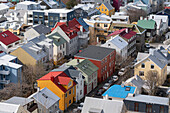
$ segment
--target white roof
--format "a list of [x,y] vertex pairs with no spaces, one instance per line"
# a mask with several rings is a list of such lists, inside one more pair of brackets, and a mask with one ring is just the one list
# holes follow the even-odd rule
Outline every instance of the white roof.
[[8,8],[10,7],[2,3],[0,5],[0,10],[6,9],[10,9]]
[[5,103],[1,103],[0,101],[0,113],[17,113],[20,106],[20,105],[13,104]]
[[128,16],[116,15],[112,15],[111,18],[114,19],[126,19],[130,17]]
[[[168,20],[168,16],[166,15],[155,15],[151,14],[149,17],[149,19],[151,19],[156,20],[154,19],[161,20],[161,18],[163,22],[167,22]],[[152,18],[153,16],[154,18],[155,19]]]
[[34,4],[40,4],[35,2],[29,1],[24,1],[17,4],[29,5]]
[[53,13],[68,13],[74,10],[70,9],[62,8],[60,9],[56,9],[42,10],[32,10],[29,12],[45,12],[45,14],[50,13],[50,12]]
[[91,17],[91,19],[100,18],[98,19],[104,20],[108,20],[106,19],[112,20],[111,17],[104,14],[100,14],[102,15],[95,15]]
[[86,11],[90,9],[90,8],[94,8],[95,6],[95,4],[79,4],[75,6],[74,5],[74,9],[81,8]]
[[107,44],[107,42],[111,42],[113,44],[117,47],[121,49],[125,48],[127,45],[128,47],[128,43],[122,38],[118,35],[114,36],[116,37],[113,37],[106,42]]

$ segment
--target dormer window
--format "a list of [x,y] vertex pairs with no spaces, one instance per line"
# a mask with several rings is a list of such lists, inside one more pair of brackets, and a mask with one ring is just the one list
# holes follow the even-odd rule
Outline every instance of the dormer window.
[[72,85],[72,81],[70,81],[68,85],[68,87],[71,87]]

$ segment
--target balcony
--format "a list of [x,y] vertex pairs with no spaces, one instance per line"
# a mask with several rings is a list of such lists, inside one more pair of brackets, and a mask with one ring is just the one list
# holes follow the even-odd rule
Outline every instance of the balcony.
[[0,70],[0,74],[5,75],[9,75],[10,73],[10,71],[8,70]]
[[10,82],[10,80],[7,80],[3,79],[5,80],[0,80],[0,84],[9,84]]

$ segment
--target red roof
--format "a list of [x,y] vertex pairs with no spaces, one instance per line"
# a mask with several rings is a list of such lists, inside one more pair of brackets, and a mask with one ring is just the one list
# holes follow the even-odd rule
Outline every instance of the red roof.
[[[53,83],[60,88],[63,92],[67,92],[69,89],[68,90],[63,87],[62,85],[68,85],[71,79],[67,74],[61,71],[53,71],[55,72],[50,72],[44,76],[37,80],[51,80],[51,77],[55,77],[52,79],[54,79]],[[73,81],[73,88],[76,84],[77,83]]]
[[126,28],[123,29],[115,31],[106,37],[114,36],[112,35],[117,35],[124,31]]
[[[68,26],[67,24],[62,22],[63,23],[59,22],[57,23],[55,27],[51,29],[53,31],[57,26],[61,26],[59,27],[65,32],[67,36],[71,39],[77,36],[77,32],[81,31],[80,30],[80,28],[81,24],[74,18],[73,20],[69,21],[68,22]],[[85,31],[84,27],[83,29],[83,33]]]
[[125,33],[121,35],[123,37],[127,39],[129,39],[135,35],[136,35],[136,32],[135,32],[131,30],[127,33],[125,31]]
[[0,33],[0,41],[6,45],[7,47],[10,43],[11,44],[21,39],[19,38],[11,32],[8,30],[7,31],[3,31],[5,32]]

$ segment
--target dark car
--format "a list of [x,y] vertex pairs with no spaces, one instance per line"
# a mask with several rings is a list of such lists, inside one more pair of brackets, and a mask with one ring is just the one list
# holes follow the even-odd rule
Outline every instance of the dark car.
[[105,90],[106,89],[100,88],[97,92],[98,97],[99,96],[103,94]]

